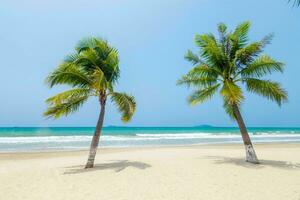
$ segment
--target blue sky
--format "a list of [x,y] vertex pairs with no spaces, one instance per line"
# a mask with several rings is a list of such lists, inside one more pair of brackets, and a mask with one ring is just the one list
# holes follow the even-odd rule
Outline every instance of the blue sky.
[[[138,105],[136,114],[128,126],[190,126],[202,124],[209,124],[219,126],[236,126],[223,111],[221,97],[215,96],[210,102],[194,107],[187,105],[186,98],[191,91],[184,87],[176,87],[176,80],[190,69],[191,65],[185,61],[183,57],[187,49],[196,50],[193,40],[195,33],[216,32],[216,25],[220,22],[224,22],[231,28],[243,21],[248,20],[252,22],[250,38],[256,40],[271,32],[275,34],[272,44],[266,48],[266,53],[286,64],[285,74],[275,74],[271,78],[282,83],[289,93],[289,101],[280,108],[275,104],[252,94],[247,94],[242,110],[247,126],[300,126],[300,112],[299,65],[298,58],[300,50],[300,9],[287,4],[286,0],[253,0],[249,1],[227,0],[154,0],[150,1],[132,0],[113,0],[109,1],[99,0],[65,0],[1,0],[0,13],[0,53],[1,57],[0,72],[0,126],[95,126],[99,109],[96,99],[92,99],[78,112],[68,117],[57,120],[46,119],[41,116],[46,107],[44,100],[48,97],[66,88],[64,86],[51,89],[44,85],[44,80],[47,75],[67,54],[72,52],[75,45],[80,39],[89,36],[99,36],[105,38],[114,46],[119,49],[120,57],[121,78],[116,90],[125,91],[134,95]],[[121,125],[120,116],[113,106],[109,103],[105,121],[105,125]]]

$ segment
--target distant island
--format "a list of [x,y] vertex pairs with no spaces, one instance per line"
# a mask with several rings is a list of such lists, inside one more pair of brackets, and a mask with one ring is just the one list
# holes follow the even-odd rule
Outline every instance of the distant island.
[[204,124],[202,125],[198,125],[193,127],[202,128],[210,128],[215,127],[210,125]]

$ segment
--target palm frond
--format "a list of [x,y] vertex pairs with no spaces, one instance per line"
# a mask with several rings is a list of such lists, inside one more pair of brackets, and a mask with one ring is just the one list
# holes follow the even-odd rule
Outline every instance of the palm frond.
[[75,53],[67,55],[64,59],[64,62],[65,64],[70,63],[71,64],[72,62],[72,64],[76,63],[79,58],[79,54],[78,53]]
[[222,23],[218,24],[218,25],[219,41],[222,51],[225,56],[228,56],[228,47],[229,49],[228,43],[227,30],[227,26],[223,23]]
[[199,64],[203,63],[202,62],[199,57],[199,56],[195,54],[190,50],[188,50],[184,58],[190,62],[194,65]]
[[206,34],[198,35],[198,33],[195,37],[195,43],[200,47],[201,51],[201,57],[205,59],[205,62],[209,64],[211,66],[213,66],[221,70],[224,65],[224,64],[226,61],[226,59],[223,53],[221,48],[220,48],[216,39],[212,34]]
[[243,81],[246,82],[247,90],[251,92],[255,93],[276,102],[279,106],[285,101],[287,101],[287,92],[281,87],[279,83],[268,80],[264,80],[252,78],[248,78]]
[[107,80],[103,72],[104,71],[102,71],[98,68],[96,68],[91,76],[91,78],[93,81],[93,86],[97,91],[106,90],[106,89],[110,91],[108,92],[112,92],[113,90],[113,86],[111,82]]
[[253,61],[263,50],[266,45],[270,43],[273,37],[273,34],[269,34],[262,39],[262,40],[255,42],[251,43],[240,49],[236,52],[235,58],[235,62],[238,66],[236,67],[239,67],[242,63],[242,65],[246,65]]
[[193,76],[206,77],[212,77],[217,78],[218,76],[222,76],[222,72],[218,69],[211,67],[207,66],[209,65],[204,64],[203,65],[199,65],[191,69],[188,73],[189,76]]
[[109,54],[113,51],[117,51],[116,49],[110,46],[106,40],[101,39],[97,38],[98,39],[95,39],[96,46],[94,48],[98,54],[99,58],[103,60],[105,60]]
[[55,118],[55,119],[60,117],[63,115],[67,116],[68,115],[78,110],[87,100],[89,96],[87,95],[81,95],[83,96],[75,97],[71,97],[67,98],[59,103],[55,102],[55,103],[50,100],[48,101],[50,102],[49,106],[45,112],[44,111],[44,116]]
[[86,38],[85,38],[79,41],[76,46],[75,48],[78,53],[82,53],[80,52],[91,48],[92,49],[96,47],[96,40],[98,39],[102,40],[99,38],[92,37],[88,37]]
[[274,33],[271,33],[267,35],[260,41],[262,47],[263,49],[266,45],[270,44],[274,36]]
[[63,103],[69,101],[69,99],[74,99],[79,98],[84,96],[88,96],[92,95],[92,93],[91,89],[87,88],[74,88],[60,93],[53,96],[47,99],[46,98],[46,103],[51,106],[56,105],[62,104]]
[[243,77],[261,77],[267,74],[270,74],[277,71],[279,72],[283,72],[283,68],[284,64],[280,62],[276,61],[270,57],[266,55],[262,55],[264,56],[259,57],[249,64],[243,69],[240,72]]
[[194,92],[189,96],[188,101],[191,105],[196,105],[196,104],[205,102],[205,101],[210,99],[216,92],[220,86],[220,84],[217,84],[210,86],[203,89],[197,90]]
[[119,60],[118,53],[117,49],[114,48],[110,46],[109,45],[106,40],[103,40],[99,38],[87,38],[81,41],[80,41],[76,48],[79,53],[80,51],[80,55],[81,59],[79,59],[80,63],[80,65],[84,66],[88,71],[95,70],[93,69],[98,68],[102,70],[105,76],[107,81],[114,83],[116,83],[119,77],[120,72],[119,67]]
[[121,112],[122,116],[122,121],[126,122],[130,121],[132,117],[135,112],[136,108],[136,103],[134,97],[126,94],[127,93],[122,93],[112,92],[114,93],[110,93],[112,102],[118,107],[119,112]]
[[223,107],[225,111],[229,116],[231,119],[235,120],[235,117],[232,104],[230,104],[228,100],[225,98],[224,97],[223,106]]
[[250,26],[250,22],[246,21],[238,25],[232,34],[229,34],[229,36],[231,43],[231,47],[230,58],[233,59],[237,51],[242,48],[247,44],[248,40],[248,34]]
[[225,81],[222,88],[220,92],[223,97],[226,100],[224,101],[228,101],[228,104],[232,104],[234,103],[239,105],[244,99],[243,93],[240,87],[235,84],[234,83],[229,81]]
[[249,21],[245,21],[247,22],[244,22],[238,25],[235,30],[234,29],[233,35],[237,37],[238,41],[238,43],[239,47],[243,47],[248,41],[248,33],[250,28],[250,24],[251,25]]
[[82,87],[88,86],[92,83],[89,79],[87,74],[76,65],[69,63],[64,62],[55,69],[46,79],[46,83],[51,87],[55,85],[61,84],[65,84],[69,85],[73,87],[77,86]]
[[219,23],[218,26],[218,30],[221,41],[223,41],[226,37],[227,26],[223,23]]
[[235,62],[238,66],[241,65],[245,65],[253,61],[262,51],[262,44],[259,42],[253,42],[245,47],[240,49],[236,52],[235,58]]
[[113,83],[117,82],[118,79],[120,75],[119,62],[118,51],[116,49],[112,49],[109,53],[106,58],[105,63],[107,67],[106,75],[107,74],[108,74],[107,79],[111,82]]
[[203,88],[203,87],[207,87],[213,85],[217,82],[217,79],[213,77],[206,77],[200,76],[200,77],[196,75],[189,75],[189,74],[184,76],[176,82],[178,83],[176,84],[181,85],[187,85],[189,87],[191,86]]
[[81,51],[76,62],[78,64],[84,67],[86,71],[92,71],[96,68],[98,68],[103,65],[103,61],[100,59],[99,58],[96,51],[94,49],[90,48],[86,48],[86,49]]

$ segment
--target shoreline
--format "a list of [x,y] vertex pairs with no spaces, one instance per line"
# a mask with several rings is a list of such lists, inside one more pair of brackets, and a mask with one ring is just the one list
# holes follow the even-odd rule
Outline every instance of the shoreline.
[[[166,149],[170,149],[174,148],[179,149],[193,148],[202,149],[229,149],[244,148],[244,145],[241,143],[221,143],[219,144],[201,144],[179,145],[166,145],[156,146],[124,147],[98,147],[97,154],[101,154],[101,152],[105,153],[120,152],[124,152],[140,150],[149,150]],[[65,155],[63,154],[69,155],[84,154],[88,155],[89,149],[83,149],[75,150],[71,149],[67,150],[52,150],[46,149],[48,150],[25,151],[0,152],[0,160],[3,157],[16,156],[21,155],[19,156],[29,155],[27,156],[48,155],[56,155],[60,154]],[[269,142],[266,143],[259,143],[253,144],[254,148],[256,147],[261,148],[289,148],[300,147],[300,142],[287,142],[283,143],[275,142],[277,143]]]
[[[114,147],[110,146],[102,146],[98,147],[98,151],[101,150],[113,150],[118,149],[116,150],[123,149],[123,150],[130,149],[149,149],[162,148],[166,148],[179,147],[177,148],[184,147],[208,147],[212,146],[214,147],[219,146],[223,147],[230,146],[243,146],[243,142],[231,142],[225,143],[219,142],[221,143],[203,143],[197,144],[167,145],[151,145],[131,146],[125,146],[127,147],[117,146]],[[8,154],[29,153],[45,153],[66,152],[82,152],[89,151],[89,147],[85,148],[71,149],[43,149],[45,150],[40,149],[36,150],[16,151],[12,150],[13,151],[1,151],[0,149],[0,155],[3,154]],[[253,143],[254,146],[271,146],[276,145],[274,146],[288,145],[286,146],[295,145],[299,145],[300,147],[300,142],[296,141],[292,142],[261,142]]]

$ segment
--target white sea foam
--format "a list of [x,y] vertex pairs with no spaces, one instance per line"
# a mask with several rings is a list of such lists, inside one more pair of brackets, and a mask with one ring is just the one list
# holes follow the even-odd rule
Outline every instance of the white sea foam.
[[[107,135],[101,136],[101,140],[107,142],[130,141],[134,142],[135,141],[157,141],[172,140],[180,142],[182,140],[189,140],[193,139],[202,140],[214,140],[218,141],[222,139],[227,140],[240,140],[241,136],[239,134],[217,133],[218,134],[210,133],[177,133],[155,134],[150,134],[146,134],[126,135]],[[80,135],[75,136],[41,136],[19,137],[0,137],[0,144],[26,144],[49,143],[67,143],[90,142],[93,136]],[[300,134],[270,133],[259,133],[251,136],[254,140],[273,141],[283,141],[295,139],[300,139]]]
[[0,137],[0,144],[3,143],[40,143],[57,142],[61,142],[59,143],[74,141],[87,141],[91,140],[91,136],[35,136],[31,137]]

